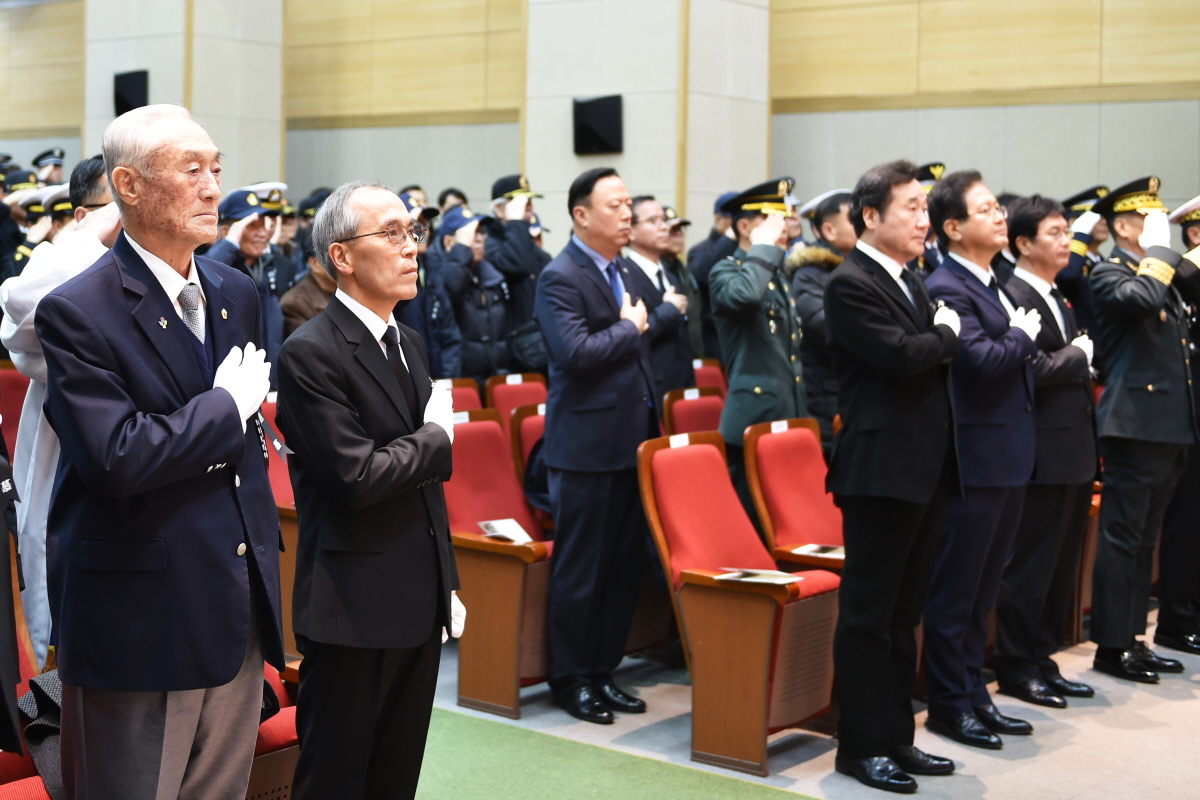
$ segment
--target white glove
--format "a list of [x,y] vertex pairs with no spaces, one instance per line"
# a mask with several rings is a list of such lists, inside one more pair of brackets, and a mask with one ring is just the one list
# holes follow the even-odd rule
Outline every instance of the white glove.
[[213,389],[220,388],[225,390],[231,395],[237,407],[244,433],[247,421],[258,409],[270,389],[270,363],[265,361],[265,351],[256,348],[253,343],[248,343],[244,349],[235,346],[217,368],[214,378]]
[[1143,230],[1139,237],[1138,242],[1143,250],[1148,250],[1151,246],[1171,247],[1171,234],[1168,216],[1164,210],[1153,210],[1145,215]]
[[1040,313],[1035,309],[1028,311],[1022,308],[1018,308],[1010,321],[1010,327],[1020,328],[1032,341],[1036,341],[1036,338],[1041,329]]
[[1077,337],[1071,342],[1071,345],[1079,348],[1086,354],[1089,366],[1092,362],[1094,353],[1094,342],[1085,334]]
[[786,219],[780,214],[768,214],[765,220],[750,233],[750,241],[752,245],[777,245],[786,228]]
[[1095,227],[1101,218],[1099,214],[1091,211],[1087,211],[1080,215],[1070,226],[1070,232],[1091,235]]
[[458,597],[456,591],[451,591],[451,603],[450,616],[451,628],[448,634],[444,626],[442,633],[442,643],[446,642],[450,636],[457,639],[461,637],[464,629],[467,612],[465,606]]
[[257,220],[260,216],[258,212],[254,212],[235,222],[231,226],[227,234],[226,238],[240,250],[242,246],[242,238],[250,224]]
[[504,217],[505,221],[518,220],[526,219],[526,210],[529,204],[529,198],[525,196],[512,197],[505,205],[504,210]]
[[959,315],[952,308],[942,305],[936,311],[934,317],[934,325],[944,325],[950,328],[956,336],[960,333],[961,325]]
[[435,423],[443,428],[452,443],[454,438],[454,419],[453,400],[449,381],[437,381],[433,383],[431,395],[425,409],[424,419],[426,423]]

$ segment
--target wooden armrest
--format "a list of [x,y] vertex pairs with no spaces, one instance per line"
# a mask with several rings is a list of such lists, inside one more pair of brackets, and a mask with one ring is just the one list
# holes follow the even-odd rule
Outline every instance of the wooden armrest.
[[1093,481],[1093,493],[1101,493],[1103,489],[1103,485],[1102,481]]
[[294,504],[277,504],[277,512],[281,518],[297,519],[296,509]]
[[706,570],[691,569],[682,571],[681,580],[683,584],[765,595],[782,604],[799,598],[800,592],[798,583],[794,583],[783,585],[752,583],[725,579],[720,581],[717,577],[728,573]]
[[280,673],[281,679],[286,683],[290,683],[299,684],[300,677],[299,672],[303,659],[299,659],[286,662],[285,667]]
[[539,520],[539,524],[542,530],[547,531],[552,531],[556,530],[555,522],[552,517],[546,517]]
[[773,560],[784,561],[795,564],[801,564],[829,570],[840,573],[844,567],[845,559],[827,555],[813,554],[799,554],[792,552],[792,549],[784,547],[774,547],[772,553]]
[[462,548],[499,554],[517,558],[528,564],[547,559],[548,547],[542,542],[516,543],[484,536],[480,534],[453,532],[451,536],[453,545]]

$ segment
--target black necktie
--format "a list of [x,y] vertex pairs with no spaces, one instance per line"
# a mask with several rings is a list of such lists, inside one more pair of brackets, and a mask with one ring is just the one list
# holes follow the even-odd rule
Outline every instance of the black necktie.
[[418,416],[416,394],[411,375],[405,365],[399,347],[397,329],[389,325],[382,339],[386,347],[386,354],[415,426],[419,427],[422,422]]
[[901,268],[901,277],[910,294],[910,300],[914,307],[917,307],[918,299],[918,293],[915,284],[917,279],[908,268]]
[[[1051,296],[1056,300],[1065,327],[1071,318],[1064,297],[1056,286],[1052,286],[1050,292]],[[1074,335],[1074,331],[1068,331],[1064,329],[1062,332],[1064,339],[1069,339]]]
[[994,276],[989,279],[988,287],[997,297],[999,300],[1000,294],[998,284]]

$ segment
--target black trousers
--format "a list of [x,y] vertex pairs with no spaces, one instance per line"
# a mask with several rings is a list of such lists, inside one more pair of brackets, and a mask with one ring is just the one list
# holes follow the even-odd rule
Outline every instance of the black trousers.
[[1200,634],[1200,445],[1193,445],[1189,450],[1187,467],[1179,481],[1165,513],[1159,557],[1159,578],[1158,587],[1159,609],[1157,631],[1170,635]]
[[1092,641],[1103,647],[1128,648],[1137,636],[1145,633],[1152,577],[1153,553],[1167,506],[1186,465],[1188,446],[1148,442],[1104,436],[1098,443],[1104,466],[1104,484],[1100,515],[1099,538],[1093,578],[1093,603],[1090,634]]
[[890,498],[840,495],[835,498],[843,513],[843,527],[846,555],[839,595],[839,615],[834,642],[835,674],[840,713],[838,737],[840,755],[852,758],[887,756],[895,745],[912,745],[915,727],[912,700],[917,664],[916,628],[925,605],[951,489],[948,469],[931,501],[923,505]]
[[646,566],[648,529],[641,501],[636,469],[605,472],[581,472],[549,468],[548,479],[553,514],[556,524],[547,614],[548,678],[553,689],[564,690],[581,681],[605,678],[621,663]]
[[414,648],[386,649],[357,648],[309,641],[298,643],[304,657],[301,667],[296,716],[300,750],[291,796],[297,800],[326,800],[330,798],[361,798],[365,800],[401,800],[414,797],[417,789],[434,698],[440,658],[442,625],[440,614],[428,641]]
[[1014,487],[965,487],[963,497],[951,500],[925,614],[924,664],[930,687],[929,712],[931,716],[946,718],[992,702],[982,676],[988,633],[988,614],[996,602],[1002,575],[1020,521],[1026,486]]
[[1067,485],[1028,485],[1020,524],[1002,578],[996,606],[996,645],[992,656],[1000,685],[1012,685],[1023,680],[1053,678],[1060,674],[1051,656],[1062,646],[1072,596],[1089,521],[1092,492],[1092,481],[1083,484]]

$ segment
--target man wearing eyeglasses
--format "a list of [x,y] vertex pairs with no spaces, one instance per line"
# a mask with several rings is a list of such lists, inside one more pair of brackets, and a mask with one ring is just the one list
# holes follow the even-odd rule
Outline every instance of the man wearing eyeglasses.
[[384,185],[364,181],[342,185],[322,205],[311,228],[316,256],[338,285],[325,311],[296,330],[280,351],[278,422],[292,450],[289,465],[297,502],[299,534],[292,622],[303,660],[297,706],[300,754],[293,786],[293,798],[412,798],[416,792],[442,648],[448,632],[460,636],[466,613],[455,594],[458,582],[442,486],[452,469],[453,410],[448,384],[433,385],[425,345],[412,329],[394,322],[393,308],[417,294],[417,245],[427,232],[413,220],[404,202]]
[[987,615],[995,603],[1004,567],[1020,522],[1027,484],[1033,474],[1035,455],[1034,385],[1032,367],[1041,322],[1039,312],[1021,310],[997,280],[989,265],[1007,242],[1006,212],[976,171],[961,171],[945,176],[930,193],[930,218],[945,258],[926,283],[931,296],[959,314],[961,347],[951,370],[963,496],[951,499],[925,614],[925,671],[930,685],[928,728],[966,745],[999,750],[1004,744],[997,734],[1030,735],[1033,728],[1028,722],[1002,715],[992,702],[982,675],[988,629]]

